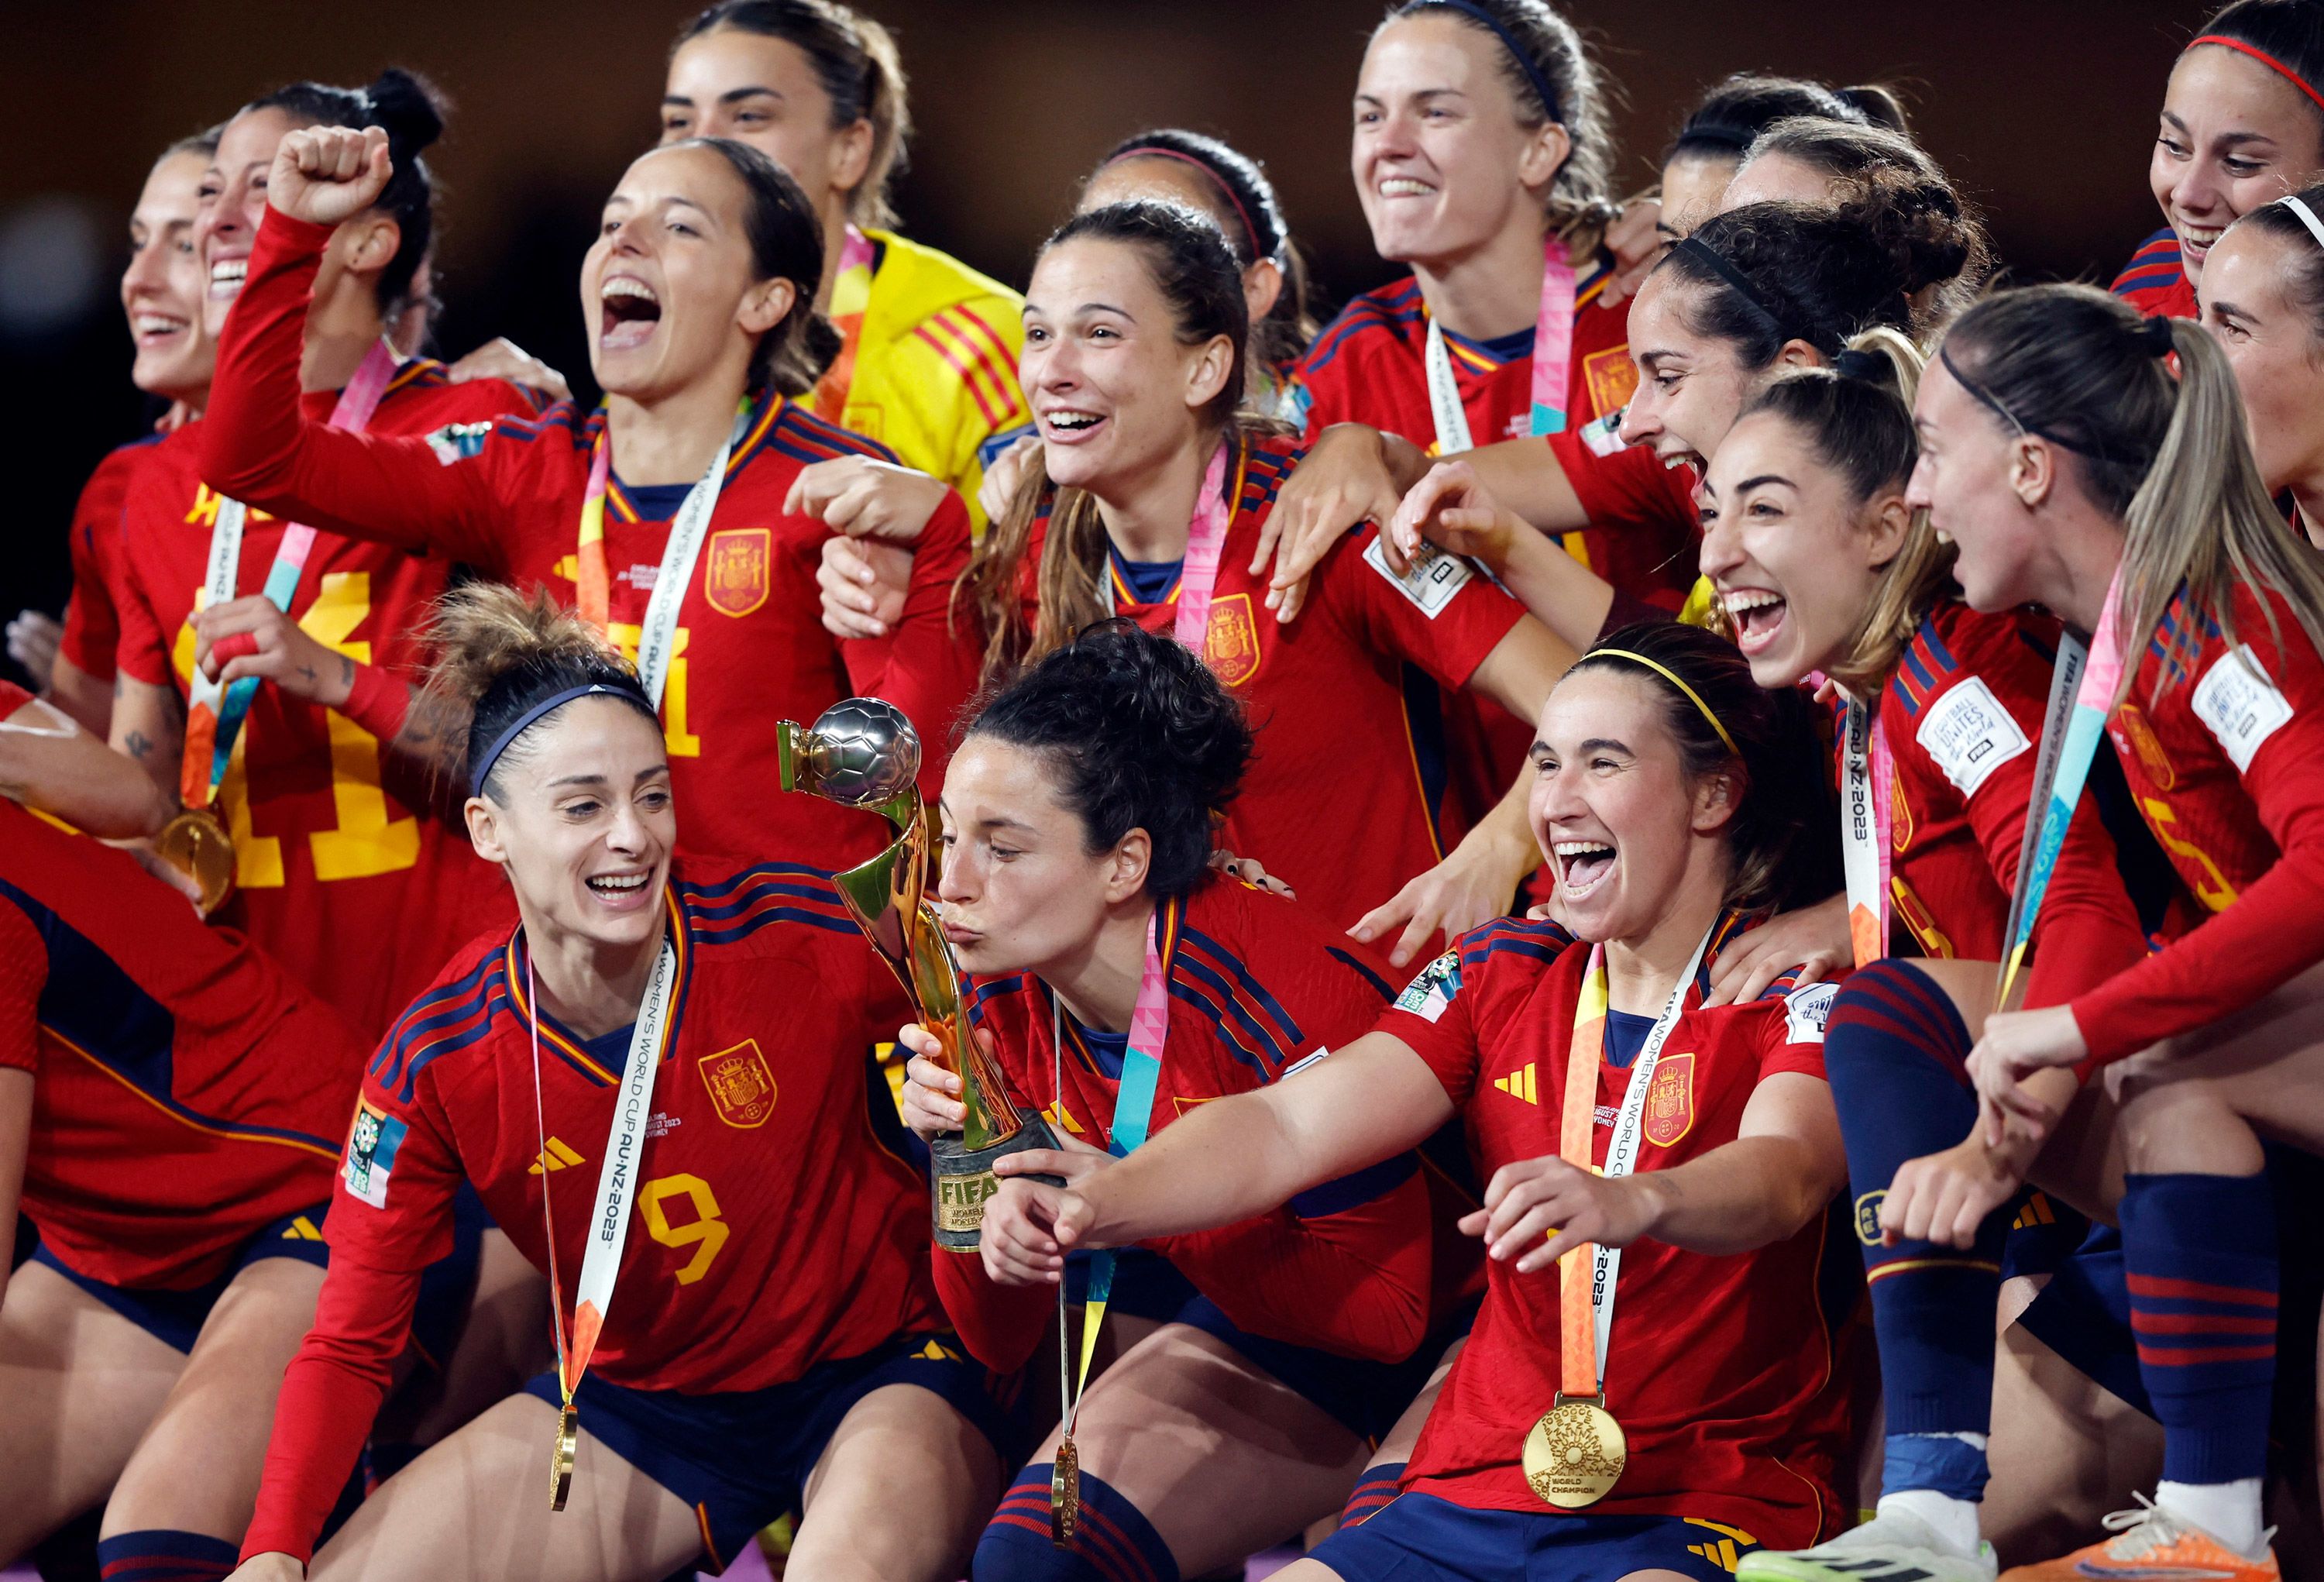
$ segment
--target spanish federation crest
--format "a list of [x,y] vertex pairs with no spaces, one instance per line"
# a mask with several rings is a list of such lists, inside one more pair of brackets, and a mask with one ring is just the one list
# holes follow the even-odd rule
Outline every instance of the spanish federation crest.
[[1643,1130],[1646,1140],[1659,1147],[1672,1147],[1690,1132],[1693,1122],[1692,1083],[1696,1057],[1692,1052],[1664,1057],[1656,1063],[1644,1103]]
[[762,528],[722,530],[711,535],[703,549],[705,599],[713,610],[737,618],[752,614],[766,602],[770,586],[771,529]]
[[722,1122],[741,1129],[753,1129],[764,1124],[772,1113],[777,1098],[777,1087],[772,1073],[754,1040],[745,1040],[742,1043],[702,1058],[697,1067]]
[[1260,653],[1259,634],[1248,592],[1214,597],[1210,609],[1204,656],[1209,666],[1222,684],[1232,687],[1249,680],[1259,666]]

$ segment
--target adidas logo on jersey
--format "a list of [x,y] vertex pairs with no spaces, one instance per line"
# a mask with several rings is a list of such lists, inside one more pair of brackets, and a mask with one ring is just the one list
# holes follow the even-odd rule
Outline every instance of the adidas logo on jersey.
[[2056,1223],[2055,1215],[2044,1195],[2036,1190],[2030,1197],[2012,1224],[2012,1230],[2024,1230]]
[[560,1139],[552,1136],[540,1154],[528,1169],[528,1174],[540,1175],[586,1163],[585,1158]]
[[1756,1540],[1741,1530],[1696,1518],[1687,1518],[1688,1524],[1707,1529],[1719,1535],[1702,1543],[1687,1546],[1689,1552],[1731,1574],[1737,1571],[1742,1557],[1742,1550],[1756,1546]]
[[1495,1088],[1531,1105],[1538,1104],[1536,1063],[1529,1061],[1521,1068],[1503,1077],[1494,1078],[1492,1084]]
[[281,1233],[281,1239],[290,1240],[319,1241],[324,1239],[321,1232],[309,1217],[302,1214],[294,1217],[290,1223]]
[[1076,1135],[1084,1134],[1084,1129],[1059,1100],[1040,1112],[1046,1121],[1055,1129]]

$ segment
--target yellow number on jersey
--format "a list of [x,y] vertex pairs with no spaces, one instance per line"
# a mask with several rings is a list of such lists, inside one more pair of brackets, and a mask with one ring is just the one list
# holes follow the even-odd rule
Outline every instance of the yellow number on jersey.
[[[372,876],[411,868],[417,862],[420,839],[415,817],[390,819],[381,778],[381,749],[377,738],[337,711],[327,711],[337,828],[308,833],[316,875],[325,881]],[[244,888],[278,888],[286,882],[280,838],[254,833],[244,759],[246,729],[235,741],[226,782],[221,787],[237,859],[237,884]],[[360,663],[371,663],[371,643],[346,640],[370,612],[368,572],[336,572],[324,575],[318,596],[298,624],[302,631],[322,644]],[[190,621],[180,632],[175,658],[180,677],[190,679],[195,641]],[[198,590],[196,609],[207,602]]]
[[[700,756],[701,741],[688,728],[688,661],[687,655],[691,630],[680,624],[675,631],[665,680],[660,711],[665,728],[666,748],[670,756]],[[605,634],[634,666],[643,633],[638,624],[608,622]]]
[[[673,1248],[699,1244],[694,1255],[675,1275],[681,1286],[699,1281],[726,1241],[732,1228],[723,1222],[715,1195],[706,1180],[689,1173],[678,1173],[645,1183],[639,1197],[639,1207],[654,1241]],[[684,1224],[671,1225],[664,1207],[664,1199],[682,1196],[690,1199],[695,1218]]]
[[2140,799],[2151,829],[2163,847],[2200,865],[2209,877],[2210,883],[2193,885],[2197,898],[2214,912],[2222,911],[2237,899],[2237,893],[2209,856],[2198,846],[2172,833],[2178,821],[2168,802],[2160,798],[2150,797]]

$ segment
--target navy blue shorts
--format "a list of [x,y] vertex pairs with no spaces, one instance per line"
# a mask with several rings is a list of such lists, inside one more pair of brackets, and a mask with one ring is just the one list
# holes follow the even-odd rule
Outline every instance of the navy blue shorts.
[[320,1267],[327,1265],[327,1246],[320,1233],[328,1202],[321,1202],[263,1226],[237,1247],[225,1271],[201,1286],[181,1291],[128,1287],[100,1281],[69,1267],[43,1243],[36,1242],[28,1262],[42,1263],[172,1348],[189,1354],[204,1324],[228,1285],[248,1265],[269,1258],[291,1258]]
[[[1140,1248],[1119,1253],[1109,1309],[1157,1321],[1184,1324],[1213,1337],[1307,1400],[1368,1444],[1378,1444],[1424,1386],[1445,1348],[1473,1322],[1474,1305],[1425,1340],[1411,1357],[1395,1364],[1355,1358],[1253,1334],[1241,1328],[1160,1254]],[[1068,1300],[1081,1301],[1086,1280],[1086,1256],[1077,1254],[1068,1258]]]
[[1562,1515],[1467,1508],[1434,1495],[1406,1492],[1358,1526],[1342,1528],[1311,1553],[1348,1582],[1614,1582],[1637,1570],[1662,1568],[1703,1582],[1730,1582],[1738,1559],[1758,1547],[1749,1535],[1729,1525],[1664,1515],[1624,1516]]
[[[966,1357],[948,1336],[898,1337],[862,1356],[822,1364],[798,1380],[753,1391],[696,1393],[621,1386],[586,1374],[576,1396],[583,1431],[695,1509],[711,1572],[723,1571],[756,1531],[798,1508],[805,1483],[847,1411],[871,1392],[891,1384],[916,1384],[944,1399],[1004,1451],[1017,1438],[994,1396],[989,1373]],[[528,1381],[525,1392],[556,1407],[562,1402],[554,1370]],[[586,1476],[588,1451],[582,1451],[580,1470]]]

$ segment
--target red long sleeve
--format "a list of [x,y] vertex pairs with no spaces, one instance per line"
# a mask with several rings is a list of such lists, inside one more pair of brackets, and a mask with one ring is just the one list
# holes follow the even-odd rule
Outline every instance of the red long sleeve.
[[[1427,1333],[1431,1296],[1431,1248],[1428,1235],[1410,1234],[1416,1214],[1425,1216],[1425,1189],[1416,1174],[1367,1203],[1310,1218],[1285,1208],[1214,1230],[1149,1242],[1241,1329],[1367,1360],[1397,1362],[1410,1355]],[[1266,1271],[1261,1280],[1249,1278],[1253,1268]]]
[[485,466],[442,464],[426,439],[353,433],[308,420],[301,409],[299,369],[313,282],[333,230],[269,211],[258,232],[244,287],[221,334],[210,404],[200,427],[202,477],[215,489],[248,505],[346,535],[456,559],[505,575],[507,541]]
[[[2272,594],[2265,606],[2246,587],[2237,587],[2233,608],[2237,641],[2261,674],[2244,667],[2212,624],[2187,675],[2157,698],[2153,680],[2163,661],[2151,643],[2129,698],[2109,721],[2116,751],[2157,836],[2198,894],[2221,890],[2225,909],[2171,945],[2074,1000],[2071,1007],[2094,1065],[2116,1059],[2243,1008],[2324,959],[2324,665],[2287,603]],[[2169,770],[2168,784],[2157,780],[2149,754]]]
[[845,641],[840,646],[849,681],[858,696],[877,696],[897,706],[915,723],[924,745],[920,785],[931,801],[940,795],[954,716],[978,682],[983,636],[973,610],[965,602],[954,612],[952,591],[970,556],[971,544],[967,513],[957,494],[949,494],[927,523],[913,556],[904,609],[889,636]]
[[420,1279],[420,1272],[375,1271],[336,1250],[319,1296],[315,1322],[284,1375],[255,1511],[240,1554],[244,1561],[267,1552],[286,1552],[305,1562],[356,1460],[390,1382],[392,1365],[405,1346]]
[[1054,1286],[1002,1287],[985,1274],[981,1254],[935,1248],[932,1254],[936,1284],[940,1300],[959,1337],[973,1357],[998,1374],[1012,1374],[1028,1360],[1046,1332],[1046,1319],[1056,1301]]

